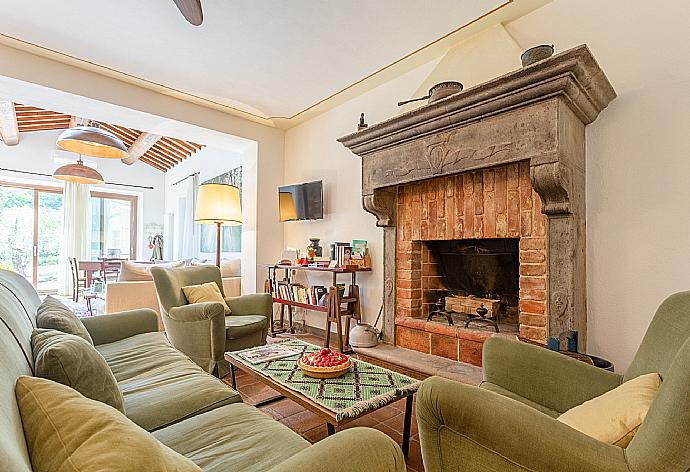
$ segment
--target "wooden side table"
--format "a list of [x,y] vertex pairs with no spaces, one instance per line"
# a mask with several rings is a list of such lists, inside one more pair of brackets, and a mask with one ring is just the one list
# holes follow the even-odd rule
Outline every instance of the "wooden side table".
[[93,312],[91,300],[96,299],[100,299],[104,300],[104,292],[96,292],[90,289],[82,291],[82,295],[84,296],[90,316],[93,316]]
[[[273,301],[281,305],[280,330],[275,330],[273,320],[271,320],[271,336],[275,336],[278,332],[292,331],[292,307],[297,307],[319,312],[326,313],[326,324],[325,328],[326,336],[324,347],[330,347],[330,332],[331,324],[335,323],[338,336],[338,345],[341,353],[349,343],[350,319],[361,320],[361,309],[359,291],[356,279],[357,272],[370,272],[372,268],[361,268],[352,266],[335,268],[285,265],[267,265],[268,277],[265,283],[265,291],[273,294]],[[281,298],[277,289],[279,285],[291,285],[293,280],[291,275],[292,271],[326,272],[332,274],[332,284],[328,291],[328,303],[324,306],[305,303]],[[341,297],[337,285],[337,277],[341,274],[347,274],[351,275],[350,291],[347,297]],[[289,328],[285,329],[283,325],[284,317],[284,311],[287,307],[288,314]],[[277,271],[281,269],[285,272],[280,280]],[[344,317],[345,321],[344,334],[342,321]]]

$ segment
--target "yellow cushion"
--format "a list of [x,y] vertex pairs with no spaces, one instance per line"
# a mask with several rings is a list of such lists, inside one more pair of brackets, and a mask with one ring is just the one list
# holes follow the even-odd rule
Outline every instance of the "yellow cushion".
[[656,395],[661,384],[661,377],[656,373],[649,373],[628,381],[618,387],[569,410],[559,416],[558,420],[585,434],[603,442],[624,448],[629,444],[637,430],[643,421]]
[[191,461],[161,443],[114,408],[100,402],[86,398],[71,388],[46,379],[24,376],[17,378],[15,392],[33,470],[37,472],[92,472],[101,471],[200,472],[200,468]]
[[224,299],[217,284],[214,282],[210,282],[199,285],[195,285],[182,287],[182,291],[190,304],[206,302],[218,302],[223,304],[225,315],[231,314],[231,311]]

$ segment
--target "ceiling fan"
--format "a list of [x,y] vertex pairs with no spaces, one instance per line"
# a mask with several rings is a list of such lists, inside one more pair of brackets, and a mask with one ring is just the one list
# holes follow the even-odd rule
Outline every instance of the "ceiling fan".
[[200,26],[203,21],[203,13],[201,4],[201,0],[173,0],[177,7],[190,24],[196,26]]

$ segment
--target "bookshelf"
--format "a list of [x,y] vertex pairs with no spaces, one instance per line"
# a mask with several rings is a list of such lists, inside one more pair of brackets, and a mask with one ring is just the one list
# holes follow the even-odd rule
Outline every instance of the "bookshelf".
[[[323,347],[330,347],[331,327],[332,322],[336,324],[338,346],[341,353],[348,344],[351,319],[361,320],[361,312],[359,289],[356,279],[357,272],[369,272],[372,268],[363,268],[352,266],[334,268],[287,265],[267,265],[268,277],[265,283],[265,291],[272,294],[274,303],[280,304],[280,317],[277,328],[272,319],[269,327],[271,336],[288,331],[293,333],[292,324],[293,308],[300,308],[325,313],[325,329],[326,337]],[[294,273],[297,271],[327,272],[332,274],[332,283],[330,287],[317,286],[307,287],[297,284],[294,280]],[[350,274],[350,283],[348,288],[345,284],[338,283],[338,276],[344,274]],[[287,311],[288,325],[285,327],[285,316]],[[347,297],[342,294],[343,287],[347,293]]]

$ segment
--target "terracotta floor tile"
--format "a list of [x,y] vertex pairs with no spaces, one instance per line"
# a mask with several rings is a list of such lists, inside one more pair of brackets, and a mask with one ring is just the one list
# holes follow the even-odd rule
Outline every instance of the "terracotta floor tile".
[[314,443],[326,438],[328,436],[327,427],[325,423],[320,425],[305,432],[301,433],[303,437],[312,443]]
[[325,424],[324,420],[315,414],[304,409],[303,411],[280,420],[280,422],[284,424],[299,433],[303,433],[311,429]]
[[342,429],[357,427],[373,427],[381,422],[378,421],[370,414],[356,419],[344,425]]
[[401,444],[402,440],[402,431],[397,431],[382,423],[377,424],[373,427],[386,434],[399,444]]
[[304,408],[292,401],[286,398],[272,403],[262,408],[263,409],[265,408],[272,411],[278,418],[276,419],[282,419],[304,411]]
[[410,467],[419,472],[423,472],[424,470],[422,458],[421,453],[421,449],[419,441],[414,440],[410,442],[409,454],[406,460],[406,464],[409,470]]
[[[399,414],[384,421],[382,423],[397,431],[403,431],[404,421],[404,413],[399,413]],[[411,432],[411,436],[416,435],[418,432],[417,421],[413,414],[410,422]]]
[[389,419],[401,414],[401,411],[392,405],[390,405],[380,408],[364,416],[374,418],[378,422],[383,422]]

